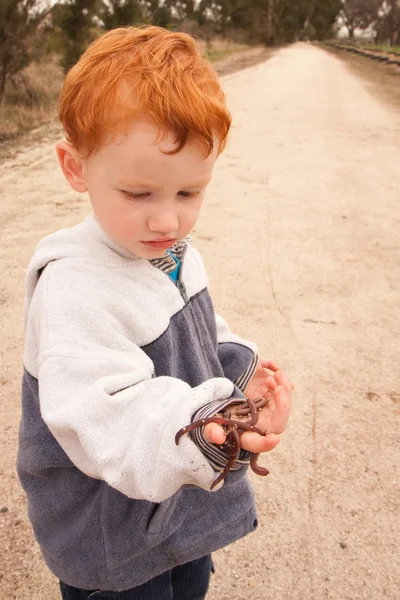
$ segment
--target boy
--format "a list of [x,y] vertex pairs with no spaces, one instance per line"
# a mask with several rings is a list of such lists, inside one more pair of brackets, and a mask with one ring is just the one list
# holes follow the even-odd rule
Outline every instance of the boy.
[[[74,191],[88,192],[94,213],[78,226],[52,234],[39,244],[27,273],[23,405],[18,462],[19,477],[27,494],[30,519],[47,565],[59,579],[63,599],[104,598],[164,600],[204,599],[211,571],[211,552],[251,532],[257,524],[252,492],[245,474],[251,453],[269,452],[276,445],[288,419],[292,384],[273,362],[258,359],[254,345],[233,335],[224,321],[213,312],[203,262],[187,236],[197,219],[215,161],[224,147],[231,120],[216,76],[189,36],[153,27],[114,29],[95,42],[66,77],[61,97],[60,114],[67,138],[56,145],[60,166]],[[256,426],[268,435],[246,432],[241,437],[242,449],[228,477],[211,492],[210,486],[227,462],[224,428],[214,422],[175,443],[176,432],[192,421],[212,415],[245,395],[254,399],[269,398]]]

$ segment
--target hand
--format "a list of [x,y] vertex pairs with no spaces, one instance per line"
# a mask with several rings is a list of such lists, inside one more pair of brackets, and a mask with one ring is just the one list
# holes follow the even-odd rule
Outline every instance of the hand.
[[[264,437],[252,432],[244,432],[241,436],[241,444],[242,448],[254,453],[268,452],[277,446],[280,440],[278,435],[284,432],[288,421],[293,387],[286,375],[274,362],[266,359],[260,359],[257,368],[244,393],[248,397],[254,400],[264,398],[269,400],[265,407],[259,411],[259,418],[256,426],[263,432],[269,432]],[[207,441],[220,445],[225,442],[226,435],[222,427],[214,423],[210,423],[204,427],[204,435]],[[250,420],[250,415],[240,419],[244,421]],[[234,405],[226,407],[226,410],[233,409]]]
[[253,374],[244,391],[245,397],[255,400],[266,397],[266,394],[270,393],[269,384],[269,380],[271,377],[271,371],[276,372],[280,370],[276,363],[267,359],[259,358],[257,366]]

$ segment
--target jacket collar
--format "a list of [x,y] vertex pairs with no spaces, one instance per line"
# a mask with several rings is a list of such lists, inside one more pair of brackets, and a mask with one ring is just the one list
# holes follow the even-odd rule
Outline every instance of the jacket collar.
[[171,255],[172,254],[180,261],[182,261],[184,255],[187,247],[190,242],[191,244],[191,238],[192,237],[188,236],[181,240],[175,243],[162,257],[154,259],[150,259],[149,262],[167,274],[172,273],[176,268],[176,263],[174,259]]

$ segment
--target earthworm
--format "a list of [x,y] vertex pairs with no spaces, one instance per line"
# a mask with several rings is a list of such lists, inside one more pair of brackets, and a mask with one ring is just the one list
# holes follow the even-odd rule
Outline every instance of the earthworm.
[[257,423],[258,419],[258,413],[256,405],[254,401],[250,399],[247,399],[247,403],[250,410],[251,415],[251,419],[245,423],[249,425],[254,425]]
[[[254,401],[249,399],[234,408],[234,416],[243,416],[251,414],[251,418],[247,421],[243,421],[232,419],[231,411],[225,411],[214,416],[196,421],[180,429],[175,436],[175,442],[178,446],[181,436],[197,428],[203,427],[209,423],[216,423],[228,428],[227,437],[224,446],[225,451],[229,458],[223,470],[214,481],[209,489],[211,490],[228,475],[238,456],[241,448],[241,435],[246,431],[252,431],[262,436],[267,435],[255,426],[258,420],[258,411],[266,405],[269,399],[261,399]],[[257,474],[261,476],[265,476],[269,474],[269,470],[256,464],[260,453],[252,453],[250,460],[250,468]]]
[[259,429],[252,425],[249,425],[245,422],[214,416],[196,421],[182,428],[176,433],[175,438],[175,443],[178,444],[181,436],[195,429],[206,425],[210,423],[214,423],[233,426],[235,428],[239,428],[258,433],[260,436],[264,435]]
[[[235,410],[235,414],[239,416],[244,416],[250,413],[251,412],[249,403],[244,405],[240,405],[240,407]],[[264,398],[261,399],[256,401],[254,404],[257,410],[261,409],[262,408],[267,404],[269,400]]]
[[[264,406],[268,401],[267,399],[262,399],[257,402],[247,398],[247,404],[252,416],[250,420],[245,423],[248,424],[255,425],[258,420],[258,409]],[[253,471],[257,474],[261,476],[265,476],[269,474],[269,470],[263,467],[260,467],[257,463],[257,461],[260,453],[252,453],[250,460],[250,466]],[[241,411],[246,409],[242,408]],[[237,410],[235,414],[238,414]]]
[[257,454],[253,453],[250,459],[250,466],[253,471],[257,474],[261,476],[266,476],[270,473],[268,469],[260,466],[257,463],[257,459],[258,461],[259,454]]
[[227,476],[235,462],[239,454],[241,446],[240,443],[240,438],[239,434],[237,430],[233,430],[230,435],[234,442],[232,453],[224,469],[216,479],[212,482],[210,489],[211,490],[221,481]]

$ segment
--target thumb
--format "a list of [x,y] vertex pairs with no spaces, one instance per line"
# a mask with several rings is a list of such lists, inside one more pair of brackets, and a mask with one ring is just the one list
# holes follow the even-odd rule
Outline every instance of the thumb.
[[222,427],[215,423],[208,423],[204,428],[203,435],[207,442],[216,444],[220,445],[224,443],[226,439],[226,435]]

